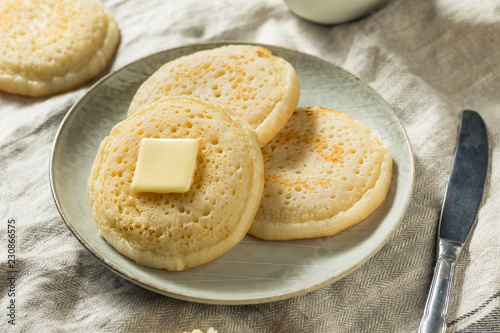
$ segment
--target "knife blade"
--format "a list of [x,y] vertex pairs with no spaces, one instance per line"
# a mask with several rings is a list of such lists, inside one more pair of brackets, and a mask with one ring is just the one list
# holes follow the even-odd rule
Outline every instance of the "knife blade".
[[437,332],[446,332],[446,320],[455,264],[460,255],[463,246],[474,224],[482,197],[488,168],[489,151],[487,133],[484,121],[477,112],[465,109],[462,114],[456,150],[439,221],[438,254],[434,274],[423,316],[419,328],[418,333]]

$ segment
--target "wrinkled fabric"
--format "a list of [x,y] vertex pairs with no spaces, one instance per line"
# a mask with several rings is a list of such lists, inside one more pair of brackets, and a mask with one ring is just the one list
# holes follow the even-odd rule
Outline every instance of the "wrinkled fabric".
[[[415,332],[419,325],[433,273],[438,220],[455,149],[460,114],[463,109],[474,109],[480,113],[487,126],[490,145],[490,168],[476,226],[466,244],[456,268],[448,319],[448,332],[500,332],[500,326],[500,198],[500,159],[498,145],[500,133],[500,6],[493,0],[481,1],[424,0],[390,1],[357,21],[331,26],[311,23],[293,15],[281,0],[147,1],[104,0],[106,7],[113,13],[120,27],[121,41],[115,57],[100,77],[152,53],[199,42],[232,41],[271,44],[305,52],[328,61],[352,73],[368,84],[388,102],[406,130],[414,153],[415,167],[414,194],[406,214],[392,238],[368,261],[349,275],[327,286],[287,300],[257,305],[226,306],[198,304],[166,297],[138,286],[114,274],[83,247],[64,224],[53,200],[49,183],[49,164],[51,147],[60,123],[69,109],[97,79],[68,92],[45,98],[31,98],[0,92],[0,246],[2,269],[0,331],[45,332],[181,332],[214,327],[219,333],[234,332]],[[8,222],[16,220],[16,326],[8,323]]]

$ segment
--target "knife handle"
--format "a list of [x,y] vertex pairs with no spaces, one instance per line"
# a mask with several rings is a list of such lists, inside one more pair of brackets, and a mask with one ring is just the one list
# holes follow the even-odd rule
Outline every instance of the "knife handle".
[[460,254],[462,247],[461,243],[456,242],[445,239],[439,239],[439,250],[437,262],[435,268],[434,274],[422,320],[421,321],[418,332],[421,333],[431,333],[446,332],[446,321],[454,271],[455,264]]

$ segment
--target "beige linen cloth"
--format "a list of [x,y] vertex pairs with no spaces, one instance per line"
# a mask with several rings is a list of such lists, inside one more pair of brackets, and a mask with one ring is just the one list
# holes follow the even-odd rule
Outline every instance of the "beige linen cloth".
[[[241,332],[415,332],[420,321],[434,267],[437,224],[454,153],[460,112],[467,108],[477,110],[485,120],[489,134],[491,159],[489,173],[476,227],[466,245],[457,266],[448,320],[448,332],[500,332],[500,159],[498,146],[500,131],[500,8],[496,1],[426,0],[392,1],[358,20],[341,25],[325,26],[307,22],[292,14],[281,0],[196,0],[176,1],[154,0],[109,0],[104,2],[116,18],[121,30],[121,43],[115,58],[103,75],[151,53],[198,42],[233,41],[272,44],[302,51],[324,59],[349,71],[371,86],[389,103],[407,131],[414,152],[416,172],[414,194],[406,215],[394,235],[378,253],[354,272],[330,285],[291,299],[258,305],[226,306],[198,304],[174,299],[146,290],[114,274],[89,253],[72,235],[59,215],[51,195],[48,172],[50,149],[59,124],[68,110],[96,80],[72,91],[47,98],[35,99],[0,92],[0,233],[1,237],[0,332],[180,332],[213,327],[220,333]],[[8,323],[7,223],[9,219],[16,219],[17,235],[16,326]]]

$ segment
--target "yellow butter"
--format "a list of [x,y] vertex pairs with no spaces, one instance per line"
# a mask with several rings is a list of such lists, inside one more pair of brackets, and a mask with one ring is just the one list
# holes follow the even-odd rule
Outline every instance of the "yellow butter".
[[140,145],[139,153],[133,180],[132,185],[133,190],[139,192],[172,193],[184,193],[188,191],[192,185],[196,163],[198,148],[198,141],[194,139],[171,139],[143,138]]

